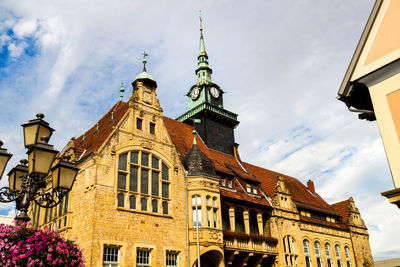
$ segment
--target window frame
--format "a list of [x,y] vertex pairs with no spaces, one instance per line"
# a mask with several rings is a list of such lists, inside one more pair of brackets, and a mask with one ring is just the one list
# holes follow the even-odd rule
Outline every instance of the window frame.
[[298,266],[296,248],[295,239],[290,235],[286,235],[283,239],[284,250],[285,256],[286,266]]
[[[171,168],[168,163],[159,156],[151,151],[145,150],[135,149],[120,152],[117,157],[116,168],[117,166],[116,193],[117,199],[116,204],[117,208],[121,208],[148,213],[163,215],[169,215],[169,208],[167,214],[164,213],[164,209],[159,207],[159,203],[167,202],[167,206],[170,206],[171,185]],[[118,200],[120,194],[124,194],[124,205],[120,207]],[[145,198],[147,203],[146,209],[142,209],[142,199]],[[135,199],[135,205],[132,205],[131,200],[132,195]],[[154,200],[157,200],[157,207],[153,207]],[[123,164],[120,164],[121,157],[126,157],[122,158]]]
[[[112,245],[103,245],[103,249],[102,266],[105,267],[118,267],[119,265],[120,251],[120,247]],[[116,250],[117,254],[115,255],[108,254],[108,256],[113,256],[117,258],[116,261],[109,260],[105,260],[106,254],[106,249],[108,250],[112,250],[112,251]]]
[[[150,249],[142,248],[137,248],[136,251],[136,266],[139,267],[150,267],[151,265],[151,251]],[[148,260],[148,262],[139,262],[140,259],[143,259],[144,261]],[[147,254],[147,256],[144,256],[140,254]]]
[[[175,251],[168,251],[167,249],[165,256],[166,254],[166,262],[165,260],[166,267],[178,267],[179,265],[179,252]],[[170,260],[171,263],[171,260],[176,262],[175,263],[174,265],[169,263],[168,261]],[[176,259],[171,259],[171,257],[174,258]]]

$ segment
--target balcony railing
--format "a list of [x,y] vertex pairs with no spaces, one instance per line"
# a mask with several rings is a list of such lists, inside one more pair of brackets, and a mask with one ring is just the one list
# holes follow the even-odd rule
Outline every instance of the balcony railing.
[[260,252],[264,252],[275,254],[277,253],[277,239],[269,236],[263,236],[254,234],[250,234],[235,232],[224,231],[224,246],[228,249],[235,249],[250,251]]

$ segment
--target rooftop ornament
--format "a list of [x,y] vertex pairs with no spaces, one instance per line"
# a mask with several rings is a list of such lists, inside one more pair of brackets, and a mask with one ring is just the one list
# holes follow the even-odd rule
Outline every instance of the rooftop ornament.
[[[38,113],[36,119],[30,120],[27,124],[22,124],[24,135],[24,145],[27,150],[28,160],[24,159],[8,173],[9,186],[0,188],[0,202],[16,202],[16,207],[20,212],[14,219],[21,221],[29,221],[30,219],[27,213],[30,205],[32,201],[44,208],[51,208],[56,206],[62,201],[64,197],[72,188],[76,176],[79,169],[75,165],[67,156],[62,159],[55,157],[59,153],[48,142],[54,130],[43,119],[45,115]],[[13,156],[5,149],[1,147],[4,142],[0,141],[0,180],[9,160]]]

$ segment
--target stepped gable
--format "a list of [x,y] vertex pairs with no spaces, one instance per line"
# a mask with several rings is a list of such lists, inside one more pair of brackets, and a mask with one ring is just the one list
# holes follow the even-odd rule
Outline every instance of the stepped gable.
[[345,201],[338,202],[331,205],[331,206],[342,218],[342,223],[347,226],[348,224],[350,213],[350,200],[343,200]]
[[76,157],[81,159],[87,156],[96,151],[100,148],[112,131],[114,126],[116,126],[122,118],[128,109],[129,105],[128,102],[118,101],[98,122],[98,126],[96,122],[96,124],[82,135],[75,140],[75,151]]

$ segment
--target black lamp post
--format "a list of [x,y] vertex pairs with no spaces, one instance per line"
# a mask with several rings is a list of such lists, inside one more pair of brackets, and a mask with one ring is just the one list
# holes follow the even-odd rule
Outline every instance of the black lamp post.
[[[28,160],[24,159],[8,173],[9,179],[9,187],[4,187],[0,189],[0,202],[16,202],[16,208],[21,212],[14,218],[23,221],[29,221],[30,219],[27,214],[31,201],[44,208],[51,208],[57,205],[62,201],[64,196],[71,190],[76,176],[79,169],[70,161],[68,156],[63,159],[57,159],[57,164],[52,168],[54,162],[58,151],[54,150],[52,145],[47,143],[54,130],[43,119],[45,115],[38,113],[36,119],[30,120],[28,123],[21,125],[24,130],[24,143],[27,150]],[[12,155],[8,153],[6,149],[2,148],[3,142],[0,141],[0,180],[8,162]],[[49,187],[46,181],[48,176],[51,176],[52,182],[48,184],[51,185],[51,191],[45,190]]]

